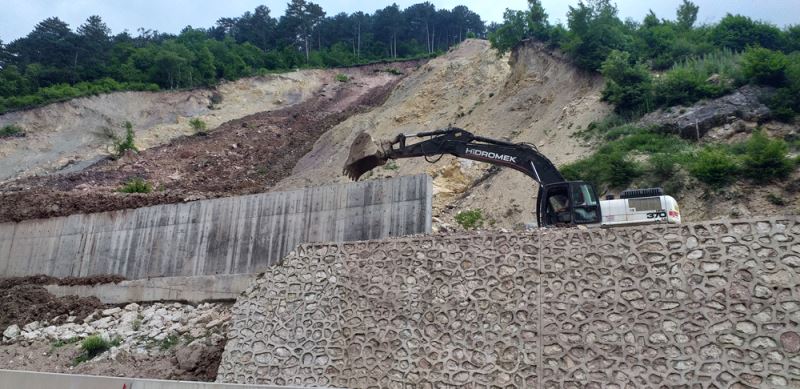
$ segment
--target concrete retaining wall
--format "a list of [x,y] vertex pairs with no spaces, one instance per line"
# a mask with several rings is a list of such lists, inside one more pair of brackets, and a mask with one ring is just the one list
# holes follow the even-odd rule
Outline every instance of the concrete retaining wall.
[[22,389],[26,388],[33,389],[45,388],[62,389],[300,389],[296,387],[278,386],[242,385],[180,381],[155,380],[98,376],[78,375],[5,370],[0,370],[0,389]]
[[192,303],[197,303],[209,301],[233,301],[256,279],[256,274],[236,274],[232,275],[197,276],[191,277],[161,277],[104,284],[67,286],[63,285],[43,285],[47,290],[56,297],[72,296],[87,297],[96,297],[105,304],[120,304],[150,302],[177,301],[186,301]]
[[380,387],[653,388],[800,387],[800,216],[778,218],[600,230],[567,229],[523,234],[485,234],[417,237],[383,241],[304,245],[258,280],[233,307],[233,321],[217,379],[222,382],[308,384],[363,388]]
[[19,276],[41,274],[56,276],[84,276],[96,274],[120,274],[131,280],[150,277],[258,273],[280,259],[302,242],[347,241],[430,232],[432,182],[425,174],[394,179],[325,186],[286,192],[278,192],[149,207],[129,210],[0,224],[0,276]]

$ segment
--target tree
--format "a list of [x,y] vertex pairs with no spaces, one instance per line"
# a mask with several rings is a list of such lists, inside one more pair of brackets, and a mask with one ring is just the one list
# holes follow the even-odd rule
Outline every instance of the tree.
[[501,55],[512,48],[526,36],[527,32],[526,14],[522,11],[515,11],[507,8],[504,13],[504,22],[497,30],[489,34],[489,40],[494,48],[498,50],[498,55]]
[[635,115],[649,111],[652,104],[652,81],[649,70],[641,64],[633,64],[629,53],[614,50],[602,64],[601,71],[606,80],[606,86],[603,92],[603,99],[615,104],[615,110],[619,113]]
[[78,35],[77,44],[78,62],[81,67],[81,74],[83,79],[98,79],[106,74],[105,68],[110,58],[110,53],[112,45],[110,34],[110,30],[98,15],[91,15],[84,24],[78,27],[77,31]]
[[688,0],[683,0],[682,4],[679,7],[676,12],[677,19],[677,25],[681,28],[686,30],[691,29],[696,21],[699,7],[692,2]]
[[590,0],[585,3],[581,2],[575,7],[570,6],[568,14],[568,25],[570,32],[564,47],[565,51],[570,55],[578,66],[584,69],[596,71],[611,51],[615,49],[624,51],[628,45],[628,38],[624,32],[624,26],[617,16],[617,8],[608,0]]
[[715,45],[729,48],[736,51],[740,51],[751,45],[756,45],[770,49],[780,49],[784,47],[782,33],[778,28],[772,25],[761,22],[756,22],[745,16],[728,14],[710,31],[710,36],[711,40]]
[[321,7],[315,3],[307,2],[304,0],[292,0],[287,6],[285,17],[288,25],[295,35],[295,42],[302,43],[307,63],[309,60],[310,41],[312,36],[325,14]]
[[388,6],[381,10],[376,11],[375,16],[377,29],[376,33],[380,38],[385,40],[388,45],[388,57],[393,58],[397,58],[397,38],[401,31],[403,24],[403,16],[396,3],[390,6]]
[[540,0],[528,0],[529,7],[528,14],[528,24],[529,36],[541,41],[546,41],[549,37],[551,28],[548,20],[548,16],[543,7]]

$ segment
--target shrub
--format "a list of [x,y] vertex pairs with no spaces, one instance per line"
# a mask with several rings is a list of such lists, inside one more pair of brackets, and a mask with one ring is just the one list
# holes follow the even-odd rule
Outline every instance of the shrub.
[[8,125],[4,126],[0,129],[0,138],[6,137],[10,137],[23,136],[24,132],[22,128],[13,124]]
[[198,118],[194,118],[189,121],[190,126],[192,127],[196,134],[202,135],[206,135],[207,133],[206,128],[207,130],[207,124],[202,120]]
[[471,209],[473,210],[460,211],[455,217],[455,221],[465,229],[474,229],[482,226],[484,221],[484,217],[481,209]]
[[399,165],[393,160],[389,160],[383,167],[387,170],[395,171],[399,169]]
[[791,159],[787,157],[788,147],[785,141],[778,139],[770,139],[761,131],[755,131],[745,145],[746,152],[743,158],[743,175],[757,182],[762,183],[777,179],[786,178],[792,171],[794,167]]
[[138,153],[138,149],[135,145],[135,141],[134,140],[135,136],[131,122],[127,121],[124,123],[125,131],[125,136],[121,139],[112,133],[113,141],[113,145],[114,153],[116,157],[121,157],[126,151],[130,150]]
[[768,193],[770,194],[767,194],[766,199],[772,204],[778,206],[783,206],[787,205],[787,204],[786,200],[782,197],[778,195],[772,193]]
[[785,72],[789,63],[786,55],[778,51],[774,51],[759,47],[754,48],[748,48],[743,55],[742,60],[742,70],[745,77],[757,83],[778,86],[785,82]]
[[629,53],[613,50],[601,66],[601,72],[606,79],[606,83],[602,95],[603,99],[615,105],[615,111],[619,113],[640,114],[650,111],[652,104],[652,81],[649,70],[643,64],[633,64]]
[[697,179],[713,187],[718,188],[726,185],[735,180],[739,171],[739,167],[735,159],[721,148],[706,147],[698,153],[696,157],[689,165],[689,172]]
[[341,82],[346,82],[350,79],[349,78],[347,75],[343,74],[340,73],[335,76],[335,80]]
[[[737,85],[745,81],[740,66],[741,56],[729,50],[724,50],[708,54],[702,57],[692,58],[674,66],[655,83],[654,90],[654,100],[657,105],[663,107],[668,107],[679,104],[690,104],[705,98],[717,97],[729,92]],[[719,78],[715,81],[710,83],[709,78],[715,75]]]
[[152,192],[152,185],[144,180],[138,177],[130,180],[122,186],[119,190],[119,192],[126,193],[148,193]]
[[678,166],[674,157],[671,155],[661,153],[659,154],[652,155],[649,160],[649,171],[656,179],[665,181],[671,179],[678,171]]
[[100,354],[108,350],[111,346],[110,342],[97,335],[93,335],[84,339],[81,344],[81,347],[84,351],[89,360]]

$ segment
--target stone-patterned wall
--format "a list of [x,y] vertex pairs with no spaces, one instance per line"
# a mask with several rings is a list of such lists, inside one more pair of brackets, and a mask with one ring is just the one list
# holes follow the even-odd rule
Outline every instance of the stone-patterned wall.
[[404,239],[323,245],[303,245],[257,280],[234,307],[234,321],[217,380],[223,382],[394,388],[516,387],[521,388],[648,388],[800,387],[800,216],[780,218],[601,230],[561,230],[522,234],[486,234],[412,237]]

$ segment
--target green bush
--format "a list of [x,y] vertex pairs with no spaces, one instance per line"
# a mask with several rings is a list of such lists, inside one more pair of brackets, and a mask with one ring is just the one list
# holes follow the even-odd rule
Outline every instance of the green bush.
[[0,129],[0,138],[7,137],[11,137],[20,136],[24,135],[24,130],[17,125],[11,124],[4,126]]
[[736,160],[722,148],[706,147],[698,153],[696,157],[689,165],[689,172],[697,179],[713,187],[718,188],[729,184],[735,180],[739,172],[739,166]]
[[755,131],[745,145],[746,152],[743,158],[743,167],[742,172],[744,176],[756,182],[762,183],[777,179],[787,178],[794,168],[792,160],[787,157],[788,147],[785,141],[778,139],[770,139],[761,131]]
[[207,130],[207,124],[202,120],[198,118],[194,118],[189,121],[190,126],[192,127],[196,134],[202,135],[206,135],[207,133],[206,128]]
[[97,335],[93,335],[84,339],[81,343],[81,347],[84,351],[89,360],[100,354],[108,350],[111,346],[110,342]]
[[390,160],[382,167],[387,170],[395,171],[399,169],[399,165],[394,160]]
[[785,82],[785,72],[789,63],[786,55],[781,52],[758,47],[751,47],[746,50],[742,57],[742,69],[744,76],[753,81],[760,84],[779,86]]
[[455,221],[465,229],[473,229],[478,228],[482,226],[484,221],[484,217],[481,209],[471,209],[473,210],[460,211],[455,217]]
[[113,135],[114,136],[113,143],[113,147],[115,156],[119,157],[123,156],[126,151],[130,150],[138,153],[138,149],[135,145],[135,134],[131,122],[127,121],[124,124],[125,130],[125,134],[124,138],[119,138]]
[[138,177],[130,180],[123,185],[118,191],[124,193],[148,193],[152,192],[152,185],[144,180]]
[[732,91],[735,86],[744,82],[744,78],[740,66],[741,56],[729,50],[722,50],[700,57],[692,58],[675,65],[654,84],[654,101],[658,107],[668,107],[680,104],[691,104],[704,98],[712,98],[721,96]]
[[349,78],[347,75],[343,74],[340,73],[335,76],[335,80],[341,82],[346,82],[350,79]]
[[615,105],[615,111],[619,113],[642,114],[651,110],[652,104],[652,81],[649,70],[643,64],[633,64],[629,53],[613,50],[601,66],[601,72],[606,80],[605,88],[602,94],[603,99]]

